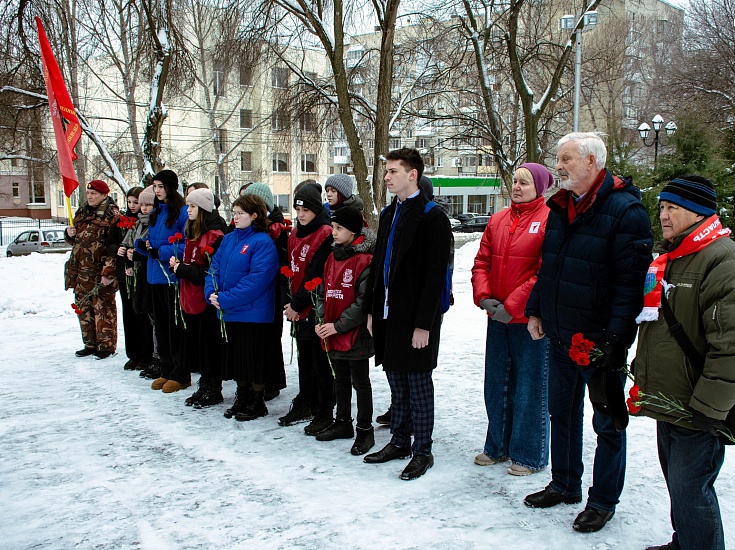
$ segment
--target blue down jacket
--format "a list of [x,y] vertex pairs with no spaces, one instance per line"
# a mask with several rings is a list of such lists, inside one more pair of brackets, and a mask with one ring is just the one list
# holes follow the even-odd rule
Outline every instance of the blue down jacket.
[[212,264],[205,280],[205,297],[209,304],[211,294],[215,293],[213,275],[216,279],[218,300],[226,322],[271,323],[274,317],[275,284],[279,269],[279,258],[274,242],[266,232],[256,232],[251,226],[245,229],[237,229],[226,235],[212,260]]

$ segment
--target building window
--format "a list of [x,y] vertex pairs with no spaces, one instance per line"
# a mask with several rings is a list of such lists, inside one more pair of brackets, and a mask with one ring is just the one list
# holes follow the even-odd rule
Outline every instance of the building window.
[[252,67],[248,64],[244,62],[241,62],[240,67],[240,86],[252,86]]
[[290,207],[291,203],[289,194],[280,194],[275,196],[275,203],[281,210],[285,214],[290,213]]
[[435,159],[436,167],[443,167],[444,163],[443,162],[443,157],[441,156],[436,156]]
[[240,155],[241,167],[240,166],[241,171],[246,172],[252,171],[252,152],[248,151],[242,151]]
[[367,166],[371,168],[374,167],[374,156],[372,155],[368,155],[367,158]]
[[29,202],[36,204],[42,204],[46,203],[44,185],[43,180],[29,183]]
[[64,203],[64,194],[63,190],[58,190],[57,195],[57,202],[59,206],[63,205]]
[[288,88],[289,73],[289,69],[284,67],[274,67],[272,70],[272,88],[284,89]]
[[76,191],[74,192],[73,192],[70,198],[71,204],[71,206],[76,208],[78,204],[77,198],[78,196],[78,192]]
[[15,198],[20,198],[20,184],[17,182],[13,182],[12,185],[12,197]]
[[495,198],[497,198],[493,195],[488,197],[488,214],[492,215],[493,214],[495,213]]
[[272,158],[272,172],[289,172],[289,157],[288,153],[274,152]]
[[391,150],[400,149],[401,147],[401,139],[399,138],[391,138],[390,141],[390,148]]
[[316,154],[301,154],[301,171],[307,173],[317,173],[317,165]]
[[214,62],[213,79],[213,93],[215,97],[225,96],[225,68],[224,64],[221,60],[217,60]]
[[11,167],[18,167],[18,159],[16,158],[11,158],[10,160],[11,164]]
[[442,199],[445,201],[450,217],[463,213],[463,195],[448,195],[446,196],[442,195]]
[[227,130],[222,128],[217,130],[217,140],[216,149],[218,154],[225,154],[227,151]]
[[299,121],[300,129],[301,131],[310,132],[316,132],[316,117],[315,113],[311,112],[307,112],[302,114]]
[[415,142],[415,146],[417,149],[421,149],[421,148],[425,149],[430,147],[431,146],[430,141],[430,139],[426,138],[417,138]]
[[118,197],[118,193],[114,191],[110,193],[111,199],[112,197],[113,202],[117,203]]
[[347,156],[348,152],[348,148],[346,147],[335,147],[334,150],[334,156]]
[[252,117],[252,110],[248,109],[240,109],[240,128],[247,129],[253,128]]
[[281,131],[285,130],[288,126],[288,114],[285,109],[279,108],[273,112],[271,122],[273,132],[274,131]]
[[468,212],[478,214],[485,214],[487,211],[487,195],[468,195]]

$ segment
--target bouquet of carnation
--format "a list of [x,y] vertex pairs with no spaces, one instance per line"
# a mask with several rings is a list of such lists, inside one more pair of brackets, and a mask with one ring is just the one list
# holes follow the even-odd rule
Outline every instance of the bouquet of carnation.
[[[205,246],[201,248],[201,252],[207,256],[210,266],[207,273],[211,276],[215,294],[218,294],[218,285],[216,271],[212,265],[212,257],[214,253],[213,247],[209,246]],[[220,308],[220,312],[219,319],[221,334],[227,343],[228,339],[225,322],[225,313],[224,309]]]

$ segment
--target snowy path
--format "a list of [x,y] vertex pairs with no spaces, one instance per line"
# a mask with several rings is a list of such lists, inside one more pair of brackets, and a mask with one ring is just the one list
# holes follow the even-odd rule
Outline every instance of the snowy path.
[[[634,549],[669,541],[668,499],[657,461],[653,421],[635,418],[630,421],[627,484],[615,517],[602,532],[586,535],[573,532],[570,525],[582,505],[530,511],[522,503],[523,496],[547,485],[549,471],[520,479],[507,475],[503,466],[477,467],[471,460],[482,447],[486,426],[482,394],[485,318],[472,304],[468,272],[478,243],[474,240],[458,251],[455,284],[457,303],[445,317],[439,370],[435,374],[437,417],[434,452],[437,464],[422,479],[405,483],[397,478],[406,461],[369,466],[349,454],[350,440],[322,443],[303,434],[302,426],[282,428],[275,423],[295,394],[295,366],[287,366],[290,387],[269,404],[270,416],[253,422],[240,423],[222,418],[222,412],[233,399],[234,384],[225,384],[225,405],[198,411],[182,405],[190,390],[169,396],[149,389],[150,383],[123,369],[124,351],[105,361],[72,356],[81,343],[70,294],[60,290],[64,256],[40,256],[0,259],[0,383],[3,406],[0,413],[0,549],[63,548],[391,548]],[[717,484],[724,519],[735,515],[735,458],[728,456]],[[388,386],[380,369],[372,370],[376,414],[383,412],[389,401]],[[588,418],[585,447],[586,461],[585,488],[589,483],[594,438]],[[388,430],[382,427],[376,431],[377,450],[389,440]],[[725,521],[729,545],[735,545],[735,531]],[[288,361],[291,341],[284,337],[284,354]]]

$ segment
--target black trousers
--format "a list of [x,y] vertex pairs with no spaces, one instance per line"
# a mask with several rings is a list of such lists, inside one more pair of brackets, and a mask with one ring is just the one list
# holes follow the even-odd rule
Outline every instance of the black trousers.
[[301,339],[297,338],[296,342],[298,350],[299,397],[311,406],[313,412],[318,415],[332,415],[334,408],[334,380],[326,353],[322,348],[318,338],[307,338]]
[[280,306],[280,291],[277,289],[275,304],[274,321],[268,325],[267,332],[267,344],[268,364],[266,370],[266,393],[274,392],[286,388],[287,384],[283,354],[282,344],[283,326],[284,324],[283,311]]
[[206,308],[201,314],[184,314],[186,322],[183,340],[182,368],[189,372],[200,372],[201,376],[213,381],[220,380],[222,357],[225,341],[222,336],[220,326],[215,307],[208,304]]
[[373,406],[372,395],[372,389],[369,374],[369,359],[357,359],[353,360],[332,358],[332,364],[335,374],[336,414],[338,418],[347,420],[351,419],[351,408],[352,388],[354,387],[356,393],[357,409],[357,428],[367,429],[372,427]]
[[191,379],[190,373],[182,364],[181,358],[184,329],[181,318],[175,319],[175,294],[177,290],[176,286],[164,284],[152,284],[151,293],[154,316],[154,327],[161,366],[161,377],[170,380],[174,380],[182,384],[190,383]]
[[126,354],[128,358],[137,361],[147,361],[151,359],[153,355],[153,329],[147,314],[136,314],[133,308],[132,297],[128,293],[124,278],[120,283],[120,294],[122,306],[122,314]]

